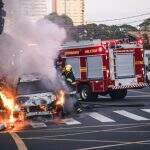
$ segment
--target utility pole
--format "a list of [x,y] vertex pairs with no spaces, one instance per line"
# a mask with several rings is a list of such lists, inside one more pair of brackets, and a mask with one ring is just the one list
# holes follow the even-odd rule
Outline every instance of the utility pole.
[[0,35],[3,31],[4,25],[4,18],[6,15],[6,13],[3,8],[4,4],[2,0],[0,0]]

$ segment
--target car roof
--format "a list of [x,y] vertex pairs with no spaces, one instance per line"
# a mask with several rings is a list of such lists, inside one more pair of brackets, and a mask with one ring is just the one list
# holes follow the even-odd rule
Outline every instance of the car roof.
[[40,81],[41,80],[41,76],[40,75],[32,74],[25,74],[21,76],[19,82],[27,82]]

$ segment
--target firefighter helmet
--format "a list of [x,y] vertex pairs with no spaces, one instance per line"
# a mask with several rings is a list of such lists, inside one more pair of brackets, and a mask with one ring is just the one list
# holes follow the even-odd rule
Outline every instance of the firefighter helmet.
[[68,72],[72,71],[72,66],[68,64],[66,65],[64,70],[66,71],[64,72]]

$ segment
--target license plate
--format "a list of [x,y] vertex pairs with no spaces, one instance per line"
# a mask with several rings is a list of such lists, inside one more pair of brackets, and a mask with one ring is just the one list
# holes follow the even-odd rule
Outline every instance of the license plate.
[[47,112],[30,112],[26,114],[26,117],[36,116],[45,115],[50,115],[50,112],[46,111]]

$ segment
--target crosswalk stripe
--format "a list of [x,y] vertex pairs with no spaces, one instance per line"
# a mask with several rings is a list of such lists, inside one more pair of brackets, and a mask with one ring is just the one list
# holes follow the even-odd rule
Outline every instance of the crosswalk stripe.
[[137,121],[145,121],[150,119],[134,114],[124,110],[119,110],[117,111],[112,111],[118,114],[126,117]]
[[150,113],[150,109],[140,109],[143,111]]
[[41,122],[37,123],[32,122],[30,125],[34,128],[43,128],[48,126],[46,124]]
[[115,121],[105,116],[95,112],[91,112],[93,113],[88,113],[89,116],[101,122],[115,122]]
[[68,125],[75,125],[82,124],[80,122],[72,118],[67,118],[69,119],[64,119],[63,122]]

